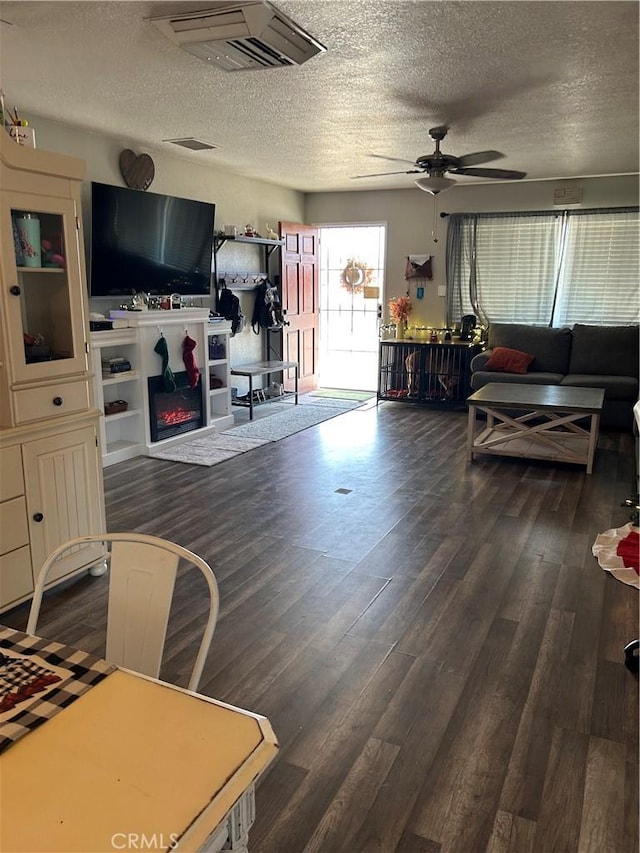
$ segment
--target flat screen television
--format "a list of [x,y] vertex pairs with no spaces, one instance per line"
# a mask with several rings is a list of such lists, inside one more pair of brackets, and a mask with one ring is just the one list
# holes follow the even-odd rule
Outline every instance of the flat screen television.
[[141,291],[152,294],[210,295],[215,204],[92,182],[90,261],[89,291],[92,297],[119,297]]

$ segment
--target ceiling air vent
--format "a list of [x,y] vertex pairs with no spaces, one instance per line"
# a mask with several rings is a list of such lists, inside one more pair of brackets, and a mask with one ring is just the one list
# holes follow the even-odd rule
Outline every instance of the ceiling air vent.
[[188,137],[186,138],[164,139],[163,142],[171,143],[194,151],[209,150],[214,150],[220,147],[193,137]]
[[301,64],[327,49],[291,20],[267,2],[249,2],[222,8],[148,19],[165,35],[184,50],[203,60],[229,71],[292,66]]

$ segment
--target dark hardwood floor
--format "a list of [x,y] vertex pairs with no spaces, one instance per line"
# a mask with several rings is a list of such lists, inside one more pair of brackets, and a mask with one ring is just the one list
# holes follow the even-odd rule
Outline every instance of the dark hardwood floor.
[[[280,754],[257,788],[257,819],[250,836],[252,853],[370,853],[631,853],[638,849],[638,680],[623,666],[623,646],[638,635],[638,594],[602,571],[590,550],[598,532],[627,523],[629,511],[619,505],[634,491],[633,436],[615,432],[601,432],[593,476],[575,466],[489,457],[466,463],[466,413],[418,409],[387,403],[355,411],[209,469],[141,457],[104,470],[109,529],[160,534],[196,551],[212,564],[221,588],[221,614],[201,686],[204,693],[268,716],[280,740]],[[40,631],[100,653],[102,608],[108,579],[82,577],[46,597]],[[162,677],[184,685],[202,612],[202,588],[185,572],[178,583]],[[26,605],[0,617],[7,624],[24,629]]]

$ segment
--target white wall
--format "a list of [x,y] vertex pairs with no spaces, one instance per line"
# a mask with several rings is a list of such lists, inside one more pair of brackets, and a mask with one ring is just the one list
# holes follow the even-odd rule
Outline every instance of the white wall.
[[[216,229],[230,223],[242,227],[249,222],[264,235],[267,222],[274,228],[279,220],[314,224],[387,223],[386,299],[406,293],[408,288],[403,275],[408,254],[431,254],[433,258],[433,281],[419,283],[425,286],[425,298],[417,301],[415,282],[409,288],[414,306],[410,322],[440,327],[445,323],[445,298],[437,295],[439,286],[445,286],[445,257],[447,220],[440,217],[440,212],[482,212],[553,209],[553,190],[560,187],[578,186],[583,189],[582,208],[638,205],[638,179],[636,175],[570,180],[462,184],[435,197],[419,190],[412,184],[405,190],[367,191],[303,194],[269,183],[248,179],[219,170],[213,164],[216,152],[204,152],[196,159],[182,157],[166,145],[153,149],[143,149],[154,158],[156,172],[151,191],[212,201],[216,204]],[[33,116],[32,125],[37,128],[37,147],[80,157],[87,162],[87,182],[85,186],[85,231],[88,235],[89,180],[124,185],[118,166],[119,152],[129,147],[141,154],[143,150],[132,145],[126,136],[111,137]],[[234,364],[261,356],[260,339],[248,329],[232,340]],[[253,303],[252,294],[239,294],[245,315],[250,320]],[[91,310],[105,310],[105,300],[95,300]],[[260,271],[253,263],[247,271]]]
[[[311,225],[386,222],[388,226],[387,242],[386,299],[409,292],[414,306],[409,323],[440,327],[445,323],[446,299],[437,295],[439,285],[444,287],[447,219],[439,217],[440,212],[494,212],[553,209],[553,193],[556,188],[575,186],[583,188],[582,208],[612,207],[638,204],[638,176],[614,176],[579,180],[527,181],[458,185],[450,190],[434,197],[412,186],[405,190],[367,191],[310,194],[306,198],[305,221]],[[433,278],[431,282],[416,282],[426,288],[423,300],[416,300],[416,284],[404,280],[405,261],[409,254],[432,254]]]
[[[199,160],[180,156],[179,150],[167,145],[142,149],[132,145],[126,136],[113,137],[30,115],[30,124],[36,128],[36,140],[38,148],[78,157],[87,163],[87,179],[83,187],[83,216],[86,240],[90,234],[90,182],[94,181],[121,186],[125,185],[119,170],[119,156],[122,149],[130,148],[138,154],[147,153],[154,159],[155,177],[149,191],[212,202],[216,203],[215,226],[218,231],[228,223],[242,228],[249,223],[265,236],[267,223],[277,230],[278,221],[304,222],[304,194],[272,184],[245,178],[215,168],[215,152],[204,152],[198,155]],[[249,328],[232,339],[232,361],[236,363],[263,358],[262,342]],[[93,299],[90,310],[104,313],[118,305],[118,300]],[[262,271],[256,259],[250,256],[253,249],[249,246],[248,255],[234,262],[234,266],[245,262],[248,271]],[[253,306],[253,293],[239,294],[244,312],[250,322]],[[211,308],[211,299],[198,299],[193,302]]]

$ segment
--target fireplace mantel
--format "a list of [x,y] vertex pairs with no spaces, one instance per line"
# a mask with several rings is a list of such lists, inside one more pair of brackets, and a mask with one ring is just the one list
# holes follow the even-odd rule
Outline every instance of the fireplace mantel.
[[[110,317],[127,327],[91,333],[91,341],[97,405],[104,411],[105,403],[121,399],[127,402],[127,409],[116,414],[104,415],[101,420],[103,464],[108,465],[138,455],[152,455],[162,448],[231,427],[234,421],[231,409],[229,370],[229,341],[231,324],[226,321],[209,324],[209,309],[185,308],[171,311],[110,311]],[[162,373],[162,357],[154,349],[161,335],[166,341],[170,368],[175,373],[184,372],[183,345],[185,334],[195,341],[194,357],[201,374],[200,389],[203,396],[205,423],[202,427],[159,441],[152,441],[150,424],[148,379]],[[130,362],[131,370],[104,376],[100,363],[112,357],[124,357]],[[214,335],[224,344],[225,358],[209,360],[208,338]],[[223,387],[210,390],[209,373],[223,381]]]

